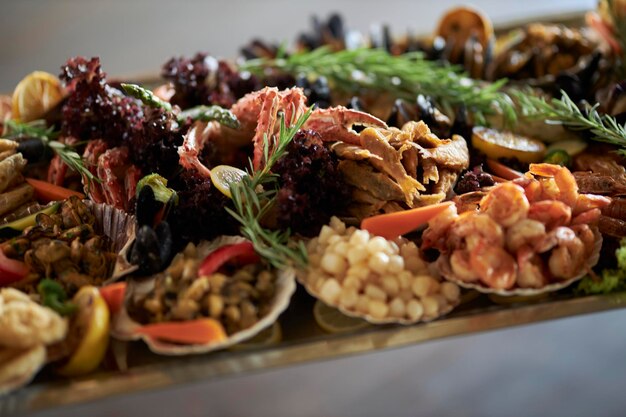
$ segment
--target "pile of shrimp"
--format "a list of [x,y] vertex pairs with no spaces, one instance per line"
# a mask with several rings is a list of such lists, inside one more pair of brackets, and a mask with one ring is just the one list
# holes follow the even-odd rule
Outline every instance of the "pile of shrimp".
[[553,282],[562,282],[581,276],[592,267],[592,259],[601,236],[598,231],[597,224],[602,208],[611,203],[609,198],[596,195],[579,193],[575,178],[567,168],[549,164],[531,164],[528,173],[513,181],[498,184],[489,190],[481,200],[478,209],[458,214],[455,204],[431,220],[423,235],[422,249],[435,248],[442,253],[441,261],[450,263],[442,267],[451,271],[451,278],[462,282],[480,284],[496,290],[509,290],[513,288],[541,288]]

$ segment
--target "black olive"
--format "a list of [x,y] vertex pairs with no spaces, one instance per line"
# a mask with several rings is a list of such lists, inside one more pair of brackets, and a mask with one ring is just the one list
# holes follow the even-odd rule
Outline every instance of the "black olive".
[[154,192],[150,186],[144,186],[139,193],[136,202],[136,208],[135,212],[138,226],[148,225],[153,227],[155,216],[159,211],[163,209],[163,204],[155,199]]
[[137,273],[140,275],[149,275],[158,272],[161,268],[162,262],[161,262],[159,241],[156,233],[148,224],[140,227],[137,233],[135,241],[131,249],[130,254],[129,262],[134,265],[138,265],[138,269]]
[[33,163],[47,159],[52,155],[48,147],[46,147],[40,138],[25,138],[20,140],[18,145],[17,152],[21,152],[23,156],[29,163]]

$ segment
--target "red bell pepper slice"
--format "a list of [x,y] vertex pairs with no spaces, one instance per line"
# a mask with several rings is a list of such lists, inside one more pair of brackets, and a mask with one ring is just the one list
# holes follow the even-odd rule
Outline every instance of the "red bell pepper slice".
[[29,272],[29,268],[24,262],[17,260],[9,258],[5,255],[2,249],[0,249],[0,285],[5,286],[21,280],[27,276]]
[[101,296],[103,297],[109,308],[109,311],[114,314],[119,312],[123,305],[124,301],[125,293],[127,286],[126,282],[117,282],[104,286],[99,289]]
[[219,270],[219,268],[228,262],[235,260],[242,265],[259,262],[260,258],[255,251],[252,243],[248,241],[241,243],[226,245],[219,248],[209,254],[203,261],[198,271],[198,276],[207,276]]

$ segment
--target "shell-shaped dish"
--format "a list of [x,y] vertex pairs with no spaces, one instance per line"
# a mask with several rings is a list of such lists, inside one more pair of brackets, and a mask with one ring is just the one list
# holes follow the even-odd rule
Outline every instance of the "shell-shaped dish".
[[88,200],[84,200],[85,204],[91,209],[95,217],[95,223],[94,228],[97,233],[102,234],[108,237],[112,243],[111,250],[117,254],[117,258],[110,278],[105,281],[104,285],[118,280],[122,277],[137,270],[137,266],[133,265],[128,262],[128,255],[135,237],[135,217],[123,211],[107,204],[98,203],[94,203]]
[[[440,311],[438,315],[430,317],[422,317],[417,320],[412,320],[404,318],[393,318],[391,317],[382,319],[374,317],[368,314],[364,314],[348,309],[336,302],[330,302],[320,297],[320,293],[313,288],[309,283],[307,279],[307,271],[298,270],[296,276],[298,281],[306,290],[310,295],[318,299],[328,305],[338,310],[345,315],[355,318],[363,319],[368,322],[375,325],[396,324],[409,325],[424,322],[429,322],[437,319],[451,312],[459,303],[459,301],[448,305]],[[431,267],[431,272],[436,272],[432,269]]]
[[597,229],[593,229],[596,238],[595,242],[594,251],[586,263],[586,267],[582,269],[580,273],[574,277],[567,280],[552,283],[540,288],[522,288],[518,287],[508,290],[490,288],[480,283],[471,283],[460,280],[455,277],[451,269],[448,255],[441,255],[435,264],[444,278],[466,289],[472,289],[487,294],[496,294],[502,296],[532,296],[557,291],[565,288],[582,278],[598,263],[603,240],[601,235]]
[[[276,290],[269,313],[263,317],[252,326],[231,335],[226,340],[200,345],[186,345],[164,342],[145,335],[135,333],[135,329],[141,326],[129,316],[126,308],[122,308],[120,312],[113,317],[111,336],[124,341],[143,340],[154,353],[173,356],[182,355],[205,353],[230,347],[253,337],[265,329],[271,326],[288,307],[292,296],[296,289],[295,274],[294,270],[290,268],[278,272],[276,284]],[[221,246],[242,242],[246,239],[236,236],[223,236],[211,242],[206,242],[198,246],[198,252],[205,256]],[[129,282],[127,296],[147,293],[153,288],[155,281],[154,276],[140,281],[136,280]]]

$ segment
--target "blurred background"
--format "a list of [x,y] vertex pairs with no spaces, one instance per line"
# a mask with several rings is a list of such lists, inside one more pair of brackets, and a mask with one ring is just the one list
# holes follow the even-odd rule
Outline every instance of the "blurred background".
[[[299,32],[310,29],[311,16],[316,14],[325,20],[331,12],[341,12],[348,28],[367,31],[373,23],[388,23],[394,33],[399,34],[409,30],[416,34],[432,32],[443,10],[460,3],[456,0],[424,0],[351,0],[347,1],[319,0],[312,2],[285,0],[261,1],[244,0],[218,1],[194,0],[173,1],[157,0],[111,0],[107,1],[85,0],[1,0],[2,10],[0,17],[0,92],[10,92],[23,76],[37,69],[59,74],[59,67],[73,55],[100,56],[103,68],[109,75],[132,75],[142,73],[158,73],[162,64],[172,56],[189,55],[199,51],[205,51],[218,56],[233,57],[241,47],[256,37],[277,42],[294,41]],[[596,0],[530,0],[518,1],[474,0],[472,4],[484,10],[497,25],[522,21],[533,16],[559,16],[593,8]]]
[[[175,415],[340,416],[510,416],[533,415],[556,416],[618,416],[626,414],[626,396],[622,395],[626,376],[626,309],[613,312],[568,319],[483,334],[453,338],[400,349],[298,366],[182,387],[171,391],[149,393],[43,413],[47,416],[87,415],[114,416],[140,412],[154,417]],[[373,23],[388,23],[394,33],[429,33],[444,10],[460,2],[451,0],[427,1],[372,0],[299,2],[287,0],[263,1],[182,1],[146,0],[134,1],[56,0],[3,0],[0,21],[0,91],[8,93],[25,74],[37,69],[56,73],[67,58],[74,55],[100,56],[106,72],[114,77],[157,73],[168,58],[203,51],[228,58],[238,54],[239,48],[255,37],[278,42],[286,40],[292,42],[300,31],[309,29],[312,14],[325,18],[334,11],[343,14],[347,28],[367,31]],[[471,3],[485,11],[498,26],[537,17],[562,17],[594,8],[595,0],[530,0],[520,1],[476,0]]]

